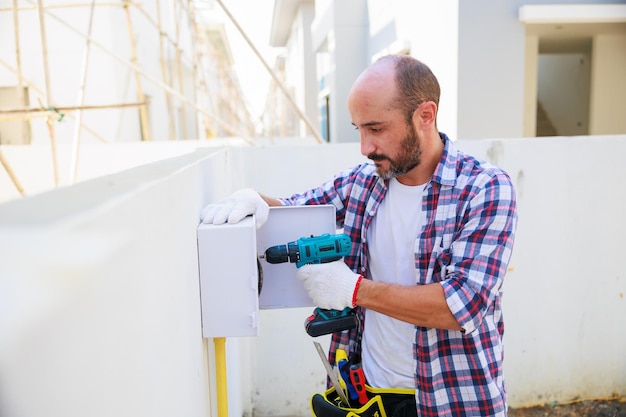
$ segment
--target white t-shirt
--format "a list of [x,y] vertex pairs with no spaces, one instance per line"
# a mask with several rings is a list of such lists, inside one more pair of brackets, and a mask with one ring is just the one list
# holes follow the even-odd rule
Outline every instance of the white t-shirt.
[[[369,264],[369,274],[374,281],[406,285],[416,285],[416,274],[414,257],[417,241],[417,237],[421,230],[422,222],[422,201],[425,185],[411,186],[403,185],[394,178],[389,181],[389,188],[368,230]],[[415,388],[414,377],[416,365],[413,353],[413,349],[416,331],[413,325],[370,310],[366,310],[365,323],[362,342],[362,364],[364,373],[369,385],[381,388]]]

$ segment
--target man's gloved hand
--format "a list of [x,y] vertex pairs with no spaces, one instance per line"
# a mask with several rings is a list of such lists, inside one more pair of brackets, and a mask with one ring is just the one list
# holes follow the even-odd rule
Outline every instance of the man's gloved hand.
[[228,197],[206,206],[202,211],[200,216],[202,223],[221,225],[227,222],[231,224],[237,223],[247,216],[254,214],[256,219],[256,226],[258,230],[267,220],[269,212],[269,206],[255,190],[248,188],[244,188],[232,194]]
[[343,260],[333,261],[333,262],[318,264],[307,264],[297,269],[297,276],[303,283],[309,295],[316,305],[321,308],[326,309],[342,310],[347,307],[356,308],[356,293],[362,276],[351,271]]

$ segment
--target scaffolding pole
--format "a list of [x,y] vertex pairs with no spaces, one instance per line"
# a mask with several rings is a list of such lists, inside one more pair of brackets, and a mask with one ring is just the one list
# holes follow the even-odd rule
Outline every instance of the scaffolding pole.
[[[194,64],[196,77],[196,81],[198,84],[198,89],[202,100],[204,100],[207,106],[209,101],[208,96],[208,83],[206,79],[206,72],[203,66],[204,56],[202,50],[201,37],[200,32],[197,26],[197,21],[193,17],[192,2],[188,0],[187,16],[193,35],[194,43]],[[202,122],[205,138],[210,138],[212,129],[209,118],[204,115]]]
[[[77,106],[84,106],[84,94],[86,86],[88,68],[91,45],[89,39],[91,36],[93,23],[95,0],[92,0],[90,7],[89,20],[87,33],[88,37],[86,41],[85,49],[83,57],[81,76],[77,101]],[[72,152],[70,161],[69,178],[70,185],[76,182],[75,181],[78,169],[80,141],[80,136],[82,125],[82,109],[78,108],[77,111],[72,143]]]
[[[138,69],[138,65],[136,45],[136,41],[133,30],[129,6],[129,1],[124,0],[123,6],[125,13],[128,33],[130,42],[131,52],[131,63]],[[140,116],[140,121],[142,136],[142,140],[147,141],[151,141],[149,123],[147,110],[147,106],[145,104],[139,108]],[[142,87],[142,77],[138,70],[134,70],[136,92],[138,100],[144,103],[146,102],[144,93]]]
[[[13,15],[14,31],[15,49],[17,84],[17,93],[18,103],[21,107],[26,105],[25,101],[23,85],[23,79],[21,59],[21,48],[20,44],[19,23],[19,18],[17,9],[18,5],[18,0],[13,0]],[[22,140],[26,135],[26,131],[22,130]],[[24,124],[21,127],[23,130]]]
[[4,168],[16,189],[21,195],[25,195],[24,189],[11,167],[9,163],[6,159],[0,147],[0,162]]
[[[174,9],[173,14],[174,12],[175,17],[174,21],[175,25],[175,44],[177,45],[175,49],[176,53],[176,66],[178,81],[178,85],[182,96],[184,96],[184,81],[182,69],[182,54],[179,43],[180,41],[180,8],[178,0],[174,0],[172,4]],[[182,135],[186,138],[188,137],[186,111],[184,103],[181,103],[180,112],[180,121],[182,129]]]
[[[45,97],[46,107],[52,102],[50,82],[47,41],[43,4],[43,0],[37,0],[37,10],[38,14],[42,49],[42,55],[44,75]],[[51,116],[47,118],[47,123],[51,146],[52,154],[54,181],[55,186],[59,186],[59,179],[57,155],[56,142],[54,127],[54,120]]]
[[[204,77],[204,73],[201,68],[201,63],[199,57],[200,51],[199,38],[195,26],[195,20],[192,18],[191,1],[187,0],[187,4],[185,8],[187,22],[191,32],[191,39],[192,63],[194,87],[193,91],[194,99],[197,105],[200,106],[200,102],[205,94]],[[196,135],[199,139],[199,123],[196,121]],[[202,125],[204,125],[206,121],[202,117]]]
[[[136,102],[134,103],[120,103],[112,104],[92,105],[70,106],[51,106],[46,108],[42,107],[5,108],[0,108],[0,115],[4,113],[7,114],[20,114],[41,113],[45,113],[44,116],[50,115],[53,117],[64,117],[66,111],[98,110],[114,108],[123,108],[140,107],[145,104],[141,102]],[[8,120],[11,116],[5,118],[1,120]],[[34,117],[40,117],[40,115]]]
[[[57,9],[78,8],[82,7],[89,6],[89,3],[75,3],[71,4],[65,4],[47,5],[46,8],[49,9]],[[21,11],[37,11],[37,7],[38,6],[34,5],[29,7],[15,7],[11,8],[1,7],[0,12],[5,12],[14,10]],[[98,6],[102,6],[119,7],[119,1],[117,2],[106,2],[98,3]],[[17,0],[14,0],[14,4],[16,4]],[[132,4],[137,4],[136,2]]]
[[[160,1],[156,1],[157,21],[159,35],[159,42],[160,60],[163,83],[166,85],[170,85],[170,75],[166,64],[165,53],[164,38],[166,35],[162,28],[162,23]],[[167,109],[168,109],[169,125],[169,140],[175,140],[176,136],[175,127],[174,110],[172,96],[168,91],[164,90]],[[144,11],[141,7],[140,11]]]

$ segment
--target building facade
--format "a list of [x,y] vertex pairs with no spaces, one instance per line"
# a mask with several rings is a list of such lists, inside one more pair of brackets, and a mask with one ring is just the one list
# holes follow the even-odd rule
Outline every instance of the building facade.
[[[351,125],[346,108],[347,93],[358,74],[375,59],[389,53],[409,54],[428,64],[440,81],[442,92],[438,122],[439,128],[456,138],[494,138],[604,134],[626,133],[626,28],[626,6],[623,1],[535,1],[509,0],[500,2],[444,0],[435,2],[407,0],[319,0],[313,1],[276,0],[272,34],[273,46],[286,46],[286,62],[297,62],[305,68],[290,84],[303,103],[317,101],[317,108],[306,112],[317,119],[323,136],[332,143],[358,141],[358,136]],[[312,7],[314,2],[314,18],[309,28],[310,38],[301,34],[304,29],[299,13]],[[310,90],[311,77],[315,77],[317,91]],[[308,50],[316,62],[304,61]]]

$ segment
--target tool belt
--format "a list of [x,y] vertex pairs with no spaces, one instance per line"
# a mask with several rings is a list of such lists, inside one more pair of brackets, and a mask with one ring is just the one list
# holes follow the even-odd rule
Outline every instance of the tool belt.
[[341,401],[334,387],[326,391],[322,394],[317,393],[312,396],[311,401],[311,409],[314,417],[417,417],[415,391],[411,389],[375,388],[371,387],[366,384],[365,389],[367,396],[367,402],[361,405],[357,404],[352,404],[349,406]]

